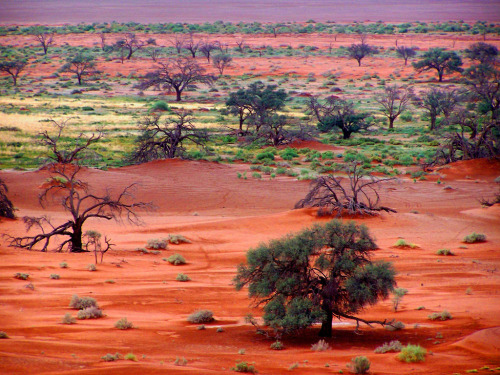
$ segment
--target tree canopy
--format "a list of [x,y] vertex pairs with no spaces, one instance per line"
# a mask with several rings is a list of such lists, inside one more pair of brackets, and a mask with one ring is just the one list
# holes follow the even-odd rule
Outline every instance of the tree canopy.
[[462,61],[455,51],[446,51],[442,48],[432,48],[423,54],[420,61],[412,63],[412,65],[419,73],[433,69],[437,70],[439,82],[442,82],[444,72],[445,73],[458,72],[462,72]]
[[375,323],[385,325],[387,321],[372,321],[359,318],[353,315],[362,311],[366,306],[375,304],[378,300],[387,298],[395,285],[395,270],[389,262],[372,262],[369,255],[377,246],[364,225],[359,226],[352,222],[343,223],[337,219],[322,225],[316,225],[295,235],[289,235],[277,240],[273,240],[247,252],[247,264],[239,265],[235,281],[238,291],[248,284],[250,298],[254,298],[258,305],[264,304],[264,323],[279,332],[287,333],[308,327],[314,323],[321,322],[320,336],[331,337],[333,317],[351,319],[368,324]]

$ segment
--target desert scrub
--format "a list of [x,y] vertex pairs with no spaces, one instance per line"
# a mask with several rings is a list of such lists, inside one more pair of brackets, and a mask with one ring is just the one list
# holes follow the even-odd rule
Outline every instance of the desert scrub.
[[59,264],[60,268],[68,268],[68,264],[66,262],[62,262]]
[[213,321],[214,320],[212,311],[208,310],[198,310],[193,313],[187,318],[187,321],[191,323],[197,323],[195,324],[202,323],[208,323]]
[[159,249],[167,249],[167,247],[168,239],[164,239],[148,239],[146,248],[158,250]]
[[101,357],[102,360],[106,362],[109,362],[119,360],[121,358],[121,354],[119,353],[111,354],[109,353],[104,356]]
[[440,249],[435,253],[438,255],[447,256],[451,256],[456,255],[449,249]]
[[486,235],[473,232],[473,233],[464,237],[463,242],[471,244],[472,243],[486,242]]
[[69,313],[66,313],[63,317],[61,322],[62,324],[66,324],[71,325],[69,324],[74,324],[76,323],[76,319]]
[[284,345],[278,340],[274,342],[270,345],[270,347],[271,349],[276,350],[282,350],[284,349]]
[[452,315],[446,310],[445,310],[440,313],[435,313],[428,315],[428,318],[431,320],[439,320],[444,321],[452,319]]
[[393,299],[393,311],[396,312],[398,308],[399,304],[404,296],[408,293],[408,290],[403,288],[395,288],[393,291],[394,298]]
[[120,330],[125,330],[134,328],[133,323],[129,322],[125,316],[124,318],[122,318],[115,323],[115,328],[122,329]]
[[376,348],[374,352],[378,354],[382,354],[388,352],[399,352],[402,350],[402,346],[401,342],[397,340],[393,340],[388,343],[384,343],[384,344]]
[[134,362],[138,361],[137,357],[133,353],[129,353],[124,356],[124,357],[125,360],[136,361]]
[[96,264],[89,264],[87,267],[88,270],[92,272],[97,270],[96,266],[94,265]]
[[174,365],[179,366],[186,366],[188,362],[184,357],[176,357],[175,362],[174,360]]
[[186,260],[181,255],[177,254],[174,254],[167,258],[167,260],[170,264],[177,265],[181,265],[186,264]]
[[417,248],[418,246],[414,244],[406,242],[404,239],[398,239],[394,245],[394,247],[401,248]]
[[416,345],[408,344],[407,346],[402,348],[400,353],[398,354],[396,358],[401,361],[409,363],[414,362],[422,362],[425,360],[426,350],[418,345]]
[[255,368],[253,364],[249,364],[246,362],[237,362],[235,366],[230,369],[233,371],[243,373],[250,373],[254,374],[258,372]]
[[182,235],[172,234],[173,235],[169,235],[168,239],[169,243],[174,244],[188,243],[192,243],[190,240],[183,236]]
[[94,298],[88,297],[79,297],[76,294],[72,296],[69,306],[70,308],[80,310],[90,307],[98,307],[97,302]]
[[190,277],[182,273],[179,273],[176,278],[176,280],[182,282],[186,282],[191,280]]
[[350,368],[353,373],[358,374],[366,374],[370,368],[370,364],[371,364],[368,358],[364,356],[358,356],[356,357],[351,359]]
[[99,308],[95,306],[91,306],[81,310],[77,312],[77,318],[81,320],[88,319],[96,319],[100,318],[104,316],[103,312]]
[[21,280],[27,280],[29,278],[29,274],[23,273],[19,273],[19,272],[14,275],[14,278]]
[[5,339],[9,338],[8,334],[6,332],[2,331],[0,331],[0,339]]
[[311,350],[314,351],[324,351],[329,349],[329,345],[325,340],[321,339],[316,343],[311,346]]
[[50,279],[56,279],[54,280],[60,279],[60,275],[56,274],[51,274],[50,277]]
[[403,323],[400,321],[396,321],[391,324],[388,324],[384,326],[385,329],[391,331],[396,331],[404,329],[405,327],[404,323]]

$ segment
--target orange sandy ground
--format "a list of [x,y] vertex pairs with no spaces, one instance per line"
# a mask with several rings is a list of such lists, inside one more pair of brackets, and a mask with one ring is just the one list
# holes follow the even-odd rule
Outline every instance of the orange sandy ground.
[[[155,202],[157,210],[142,215],[145,225],[138,227],[107,222],[89,222],[87,228],[94,228],[112,238],[117,247],[108,253],[96,272],[88,272],[87,265],[94,262],[92,254],[43,253],[0,246],[0,329],[11,337],[0,341],[0,372],[7,374],[143,374],[166,373],[200,374],[233,373],[230,369],[238,361],[254,362],[260,374],[286,374],[293,363],[300,364],[292,373],[304,374],[348,373],[346,365],[353,356],[366,355],[372,363],[371,374],[451,374],[485,366],[498,373],[500,364],[500,300],[499,291],[500,205],[482,209],[476,199],[491,196],[499,187],[493,182],[500,172],[500,163],[481,160],[457,163],[440,170],[442,184],[430,181],[401,180],[389,183],[381,193],[385,204],[396,209],[398,213],[357,220],[369,227],[379,246],[374,258],[392,260],[398,272],[398,285],[409,290],[396,313],[391,310],[391,300],[386,300],[365,311],[364,318],[395,318],[405,323],[406,329],[395,332],[364,326],[357,335],[351,322],[337,322],[327,352],[312,352],[309,347],[318,340],[318,327],[312,327],[299,335],[284,338],[285,351],[270,351],[271,340],[257,334],[242,318],[250,311],[259,316],[259,310],[250,308],[246,291],[236,292],[232,283],[237,264],[244,261],[246,251],[259,243],[300,229],[319,221],[312,210],[291,210],[295,202],[305,195],[309,184],[284,177],[268,180],[238,179],[236,175],[244,166],[182,161],[162,161],[106,171],[86,170],[83,177],[97,187],[108,186],[118,190],[135,181],[142,183],[136,194],[138,199]],[[47,213],[54,219],[64,218],[56,202],[42,212],[36,197],[47,175],[44,171],[1,171],[0,176],[8,185],[19,216]],[[95,297],[106,315],[104,319],[79,321],[73,325],[60,324],[64,313],[77,314],[67,306],[73,294]],[[424,346],[429,351],[424,363],[407,364],[397,361],[394,353],[374,354],[374,348],[394,339]],[[133,249],[145,246],[148,239],[165,237],[170,233],[182,234],[191,240],[193,244],[171,245],[159,255],[141,254]],[[216,320],[201,331],[185,320],[196,309],[212,309]],[[25,234],[22,220],[2,220],[0,232],[15,235]],[[100,356],[115,352],[136,354],[138,361],[103,362]],[[489,241],[461,248],[463,237],[473,231],[486,234]],[[161,260],[173,253],[182,254],[188,261],[187,265],[176,267]],[[428,314],[444,310],[450,311],[454,319],[444,322],[428,320]],[[125,316],[138,328],[124,331],[114,328],[114,322]],[[392,247],[399,237],[419,246],[414,249],[400,249]],[[440,257],[434,254],[440,248],[450,248],[457,256]],[[189,275],[193,281],[183,283],[174,281],[179,272]],[[16,280],[13,276],[17,272],[30,273],[29,281]],[[187,366],[174,366],[175,357],[185,357],[188,361]],[[59,281],[48,278],[54,273],[61,275]],[[67,262],[70,268],[60,269],[60,262]],[[25,287],[30,280],[35,290]],[[221,326],[225,332],[215,332]]]

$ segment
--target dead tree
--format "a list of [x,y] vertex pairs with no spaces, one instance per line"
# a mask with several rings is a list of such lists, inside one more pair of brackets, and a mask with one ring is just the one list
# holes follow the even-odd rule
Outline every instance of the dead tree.
[[383,107],[380,110],[383,114],[388,119],[389,125],[389,129],[394,129],[394,122],[405,109],[407,108],[414,96],[413,89],[406,86],[402,87],[397,85],[389,85],[384,88],[384,92],[382,94],[375,97],[375,101]]
[[195,42],[193,36],[193,35],[190,35],[189,39],[186,40],[183,46],[184,49],[188,50],[191,54],[193,59],[196,58],[196,54],[199,48],[200,44],[199,40],[198,42]]
[[305,198],[296,203],[295,208],[314,207],[318,207],[318,216],[327,215],[331,215],[336,211],[336,217],[340,217],[344,211],[352,215],[365,215],[374,216],[382,211],[389,212],[396,212],[394,209],[379,205],[380,197],[378,192],[379,184],[386,181],[392,180],[395,178],[384,178],[378,179],[370,175],[359,165],[355,163],[345,167],[342,172],[347,174],[347,177],[336,176],[333,174],[317,178],[312,184],[311,189]]
[[1,178],[0,181],[0,217],[3,217],[12,219],[16,218],[14,213],[15,209],[12,202],[10,200],[7,195],[8,191],[8,189],[6,184]]
[[210,63],[210,59],[212,51],[220,49],[220,43],[218,42],[213,42],[206,40],[200,47],[200,52],[207,58],[207,62]]
[[41,29],[38,29],[35,33],[34,35],[36,40],[40,43],[44,51],[44,55],[47,55],[47,52],[50,45],[53,44],[54,40],[54,33]]
[[244,53],[245,44],[245,40],[241,38],[242,39],[237,39],[235,42],[237,46],[237,48],[240,53]]
[[207,132],[196,129],[192,123],[192,118],[190,113],[185,111],[174,111],[173,116],[162,122],[161,114],[155,114],[147,116],[140,125],[141,134],[138,138],[136,148],[132,155],[131,159],[133,162],[140,163],[158,159],[173,158],[185,155],[185,150],[184,146],[186,142],[190,142],[200,146],[204,147],[209,138]]
[[186,41],[184,36],[179,36],[178,34],[174,34],[174,35],[170,40],[170,42],[176,50],[178,54],[181,54],[182,50],[185,46]]

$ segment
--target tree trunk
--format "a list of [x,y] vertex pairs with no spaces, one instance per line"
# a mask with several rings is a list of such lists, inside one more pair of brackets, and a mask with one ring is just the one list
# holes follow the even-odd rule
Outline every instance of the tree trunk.
[[82,85],[82,79],[80,74],[77,74],[78,81],[78,85]]
[[395,118],[391,117],[387,118],[389,119],[389,129],[393,129],[394,127],[394,122]]
[[133,50],[131,49],[129,49],[129,54],[128,52],[127,60],[130,60],[132,56],[133,52]]
[[358,61],[358,66],[361,66],[361,59],[356,60]]
[[332,337],[332,327],[333,315],[331,311],[325,311],[326,315],[323,321],[322,320],[322,325],[319,334],[320,337]]
[[431,124],[430,129],[431,131],[435,129],[436,121],[436,117],[438,116],[434,115],[431,114]]
[[48,47],[44,44],[42,44],[44,51],[44,55],[48,55],[47,54]]
[[406,58],[404,59],[405,63],[405,67],[407,64],[407,62],[408,58]]
[[349,139],[352,132],[350,130],[342,129],[343,135],[343,139]]
[[176,88],[175,87],[176,95],[176,101],[179,101],[177,102],[181,101],[181,95],[182,91]]
[[17,77],[16,75],[12,75],[13,81],[13,85],[16,86],[17,86]]
[[73,227],[73,233],[71,236],[71,252],[83,252],[82,235],[82,228],[80,225],[76,224]]
[[439,83],[440,82],[442,82],[443,76],[443,72],[442,70],[438,70]]

